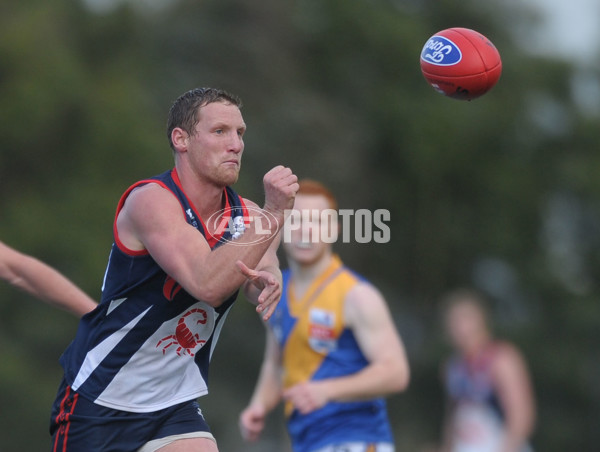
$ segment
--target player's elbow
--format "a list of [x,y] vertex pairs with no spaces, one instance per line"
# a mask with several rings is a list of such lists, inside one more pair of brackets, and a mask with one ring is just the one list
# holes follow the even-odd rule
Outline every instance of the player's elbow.
[[398,359],[393,362],[391,366],[390,373],[390,392],[397,393],[405,391],[408,387],[410,382],[410,370],[408,364],[405,359]]
[[217,287],[210,284],[202,284],[195,288],[191,294],[197,299],[206,303],[214,308],[221,306],[224,302],[231,294],[225,293]]
[[401,392],[405,391],[408,387],[410,382],[410,373],[408,369],[408,368],[403,371],[403,372],[400,377],[397,381],[397,392]]

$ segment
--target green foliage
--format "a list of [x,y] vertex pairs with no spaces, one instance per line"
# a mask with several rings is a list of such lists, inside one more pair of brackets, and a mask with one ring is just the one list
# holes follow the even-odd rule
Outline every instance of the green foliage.
[[[412,450],[437,441],[443,401],[438,376],[438,363],[447,352],[437,322],[436,301],[445,290],[462,284],[477,285],[491,294],[500,332],[523,348],[534,376],[540,416],[535,442],[537,451],[591,450],[600,438],[592,423],[600,408],[597,355],[600,317],[598,302],[599,235],[598,118],[579,109],[572,96],[571,79],[580,70],[567,63],[540,59],[523,53],[512,40],[513,21],[536,20],[499,2],[487,2],[340,0],[281,2],[205,1],[181,0],[150,8],[155,2],[116,2],[115,8],[96,14],[76,0],[24,2],[8,0],[0,8],[0,190],[0,239],[59,268],[97,299],[111,241],[111,227],[117,199],[130,183],[168,168],[173,163],[164,132],[167,111],[174,97],[195,86],[219,86],[242,96],[248,129],[240,192],[260,203],[262,174],[278,163],[289,165],[301,176],[324,180],[339,195],[341,208],[390,209],[392,241],[385,245],[341,245],[336,248],[348,264],[374,281],[386,295],[412,358],[413,382],[407,393],[389,402],[400,450]],[[48,446],[47,418],[60,375],[57,359],[74,334],[75,320],[3,285],[0,289],[1,401],[20,410],[3,429],[1,450],[39,450]],[[244,446],[236,430],[237,416],[249,398],[262,354],[263,328],[250,306],[240,299],[223,332],[212,369],[210,396],[202,403],[223,451],[283,451],[287,444],[281,420],[274,415],[263,444]],[[434,92],[421,77],[418,61],[421,46],[435,31],[461,25],[485,32],[501,51],[504,65],[501,81],[487,96],[471,102],[453,101]]]

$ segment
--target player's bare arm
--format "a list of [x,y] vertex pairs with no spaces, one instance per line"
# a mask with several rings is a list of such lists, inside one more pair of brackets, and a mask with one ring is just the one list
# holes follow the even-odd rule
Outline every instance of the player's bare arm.
[[[156,184],[147,184],[132,191],[117,218],[117,231],[123,244],[133,250],[147,250],[166,273],[175,279],[191,295],[216,307],[244,283],[246,276],[240,270],[236,261],[241,261],[247,268],[254,269],[267,251],[282,224],[285,211],[293,205],[294,197],[298,188],[296,176],[288,168],[277,167],[266,174],[264,179],[265,193],[265,209],[279,221],[262,227],[270,227],[271,238],[264,241],[264,230],[258,235],[252,222],[234,245],[226,244],[212,251],[203,236],[194,228],[186,222],[179,203],[171,193]],[[239,246],[248,242],[250,246]]]
[[72,312],[78,316],[82,316],[96,307],[96,302],[58,271],[37,259],[17,251],[0,242],[0,278],[54,306]]
[[502,344],[501,348],[498,353],[492,369],[494,381],[498,389],[498,394],[502,408],[506,418],[506,434],[502,452],[513,452],[518,450],[532,434],[535,421],[535,407],[533,392],[525,362],[519,351],[509,344]]
[[269,412],[273,410],[281,400],[282,392],[281,371],[282,373],[281,356],[281,351],[273,332],[267,327],[267,331],[265,351],[258,380],[253,395],[249,404],[240,415],[239,424],[241,433],[243,438],[248,441],[256,441],[259,437],[264,428],[266,418]]
[[361,350],[369,362],[368,366],[356,374],[344,377],[303,383],[288,389],[284,394],[285,398],[290,400],[301,413],[305,414],[319,408],[330,401],[342,401],[365,400],[389,395],[404,390],[409,383],[409,366],[404,347],[393,322],[388,308],[381,294],[370,284],[360,283],[347,294],[344,312],[346,319],[346,325],[352,329]]

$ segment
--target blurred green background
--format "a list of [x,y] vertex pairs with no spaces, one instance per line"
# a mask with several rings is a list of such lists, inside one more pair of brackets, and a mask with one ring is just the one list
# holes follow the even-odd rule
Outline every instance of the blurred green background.
[[[600,285],[600,151],[600,56],[577,59],[532,51],[530,37],[543,18],[523,2],[424,0],[299,0],[294,2],[225,0],[86,0],[3,0],[0,13],[0,240],[55,266],[97,299],[112,239],[111,228],[117,199],[133,181],[167,170],[173,163],[164,132],[168,108],[178,95],[196,86],[216,86],[238,94],[244,101],[243,115],[248,126],[242,175],[235,189],[261,204],[263,174],[278,163],[291,166],[299,176],[323,180],[338,194],[341,208],[390,209],[391,243],[341,244],[335,248],[347,264],[372,280],[384,292],[409,352],[413,375],[409,391],[389,401],[399,451],[415,452],[438,442],[443,403],[438,367],[449,351],[440,328],[437,306],[440,295],[458,285],[474,285],[491,295],[497,333],[519,345],[529,362],[538,402],[539,419],[533,443],[538,452],[595,451],[600,441]],[[5,284],[0,284],[0,451],[37,451],[49,449],[48,414],[62,374],[57,360],[73,336],[78,322],[71,315],[54,309]],[[288,447],[280,411],[274,413],[261,443],[244,445],[237,430],[237,417],[249,399],[258,372],[264,341],[262,326],[252,307],[241,298],[228,319],[211,366],[211,393],[200,402],[223,452],[286,452]],[[435,31],[455,26],[474,28],[489,37],[501,52],[504,68],[501,80],[489,94],[470,103],[439,96],[423,79],[418,62],[422,45]]]

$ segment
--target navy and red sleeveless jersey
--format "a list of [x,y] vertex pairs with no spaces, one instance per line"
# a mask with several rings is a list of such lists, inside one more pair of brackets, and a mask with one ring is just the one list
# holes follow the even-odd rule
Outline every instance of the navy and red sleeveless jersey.
[[[452,413],[448,427],[448,431],[450,438],[450,450],[455,451],[477,452],[484,451],[501,451],[505,443],[506,429],[505,413],[501,405],[497,387],[492,370],[497,354],[506,345],[501,342],[492,342],[482,352],[475,356],[469,357],[458,355],[453,356],[446,365],[445,372],[445,387],[450,402]],[[512,449],[521,452],[531,452],[530,444],[524,443]]]
[[[102,406],[130,412],[153,412],[203,395],[208,392],[207,383],[209,362],[226,316],[238,293],[235,293],[216,309],[194,298],[160,268],[147,251],[136,251],[126,248],[119,239],[115,218],[113,243],[103,283],[101,302],[97,308],[83,317],[75,338],[59,360],[64,369],[66,383],[82,396]],[[117,216],[133,188],[150,183],[155,183],[170,191],[180,202],[185,220],[205,237],[212,249],[242,233],[247,212],[242,199],[229,186],[224,190],[225,204],[223,220],[236,228],[224,228],[219,236],[210,236],[201,218],[183,191],[175,168],[155,177],[136,183],[125,192],[118,205]]]

